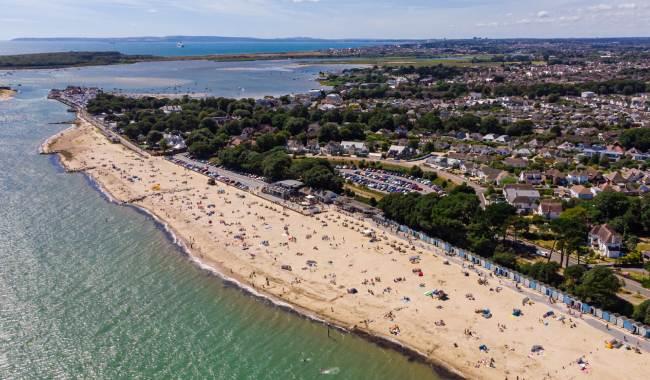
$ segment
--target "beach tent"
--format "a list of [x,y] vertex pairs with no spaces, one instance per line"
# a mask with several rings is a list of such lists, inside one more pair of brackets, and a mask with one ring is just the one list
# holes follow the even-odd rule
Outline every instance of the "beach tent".
[[584,313],[588,313],[591,314],[591,310],[592,308],[588,304],[582,303],[581,307],[581,311]]
[[610,320],[610,316],[609,312],[603,310],[602,313],[602,314],[601,318],[606,321],[609,322]]

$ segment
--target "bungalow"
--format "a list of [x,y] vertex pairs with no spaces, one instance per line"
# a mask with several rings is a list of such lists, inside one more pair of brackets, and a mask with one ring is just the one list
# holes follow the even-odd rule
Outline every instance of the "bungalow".
[[603,176],[607,184],[612,185],[624,186],[628,182],[619,171],[609,173]]
[[166,105],[160,108],[165,114],[177,113],[182,111],[182,106],[178,105]]
[[483,137],[483,141],[490,142],[491,142],[495,141],[496,137],[494,134],[490,133],[491,134],[487,134]]
[[589,179],[589,174],[585,171],[571,171],[566,177],[566,182],[573,185],[578,184],[583,184],[587,183]]
[[542,174],[538,171],[522,171],[520,174],[519,178],[519,182],[524,183],[531,185],[540,185],[542,182]]
[[331,93],[326,96],[324,100],[324,104],[332,105],[334,106],[338,106],[342,105],[343,101],[342,96],[336,93]]
[[589,200],[593,199],[594,195],[594,192],[589,188],[584,187],[586,186],[580,185],[575,185],[570,188],[570,193],[572,198],[575,198],[583,200]]
[[343,154],[344,152],[340,144],[336,142],[329,142],[329,143],[322,147],[321,146],[320,152],[325,155],[332,155],[334,156]]
[[561,201],[550,199],[545,199],[540,201],[539,207],[535,210],[535,214],[542,216],[548,219],[555,219],[559,217],[563,209]]
[[631,148],[625,152],[625,155],[629,157],[633,160],[640,161],[645,161],[649,159],[650,159],[650,154],[641,152],[635,148]]
[[495,139],[495,142],[504,143],[506,143],[510,141],[510,137],[507,135],[501,135]]
[[509,174],[508,172],[501,170],[492,168],[483,164],[480,169],[476,170],[476,175],[483,184],[489,184],[496,183],[497,185],[501,185],[501,183]]
[[341,141],[341,147],[344,152],[350,155],[363,156],[367,156],[369,150],[364,142],[348,141]]
[[468,175],[471,176],[475,176],[478,168],[476,164],[467,161],[460,164],[460,169],[463,173]]
[[503,195],[508,203],[516,208],[518,213],[528,213],[534,210],[539,202],[540,196],[539,192],[530,185],[524,184],[511,184],[505,186],[503,190]]
[[559,170],[557,169],[553,168],[548,170],[544,173],[545,180],[549,182],[554,185],[561,185],[565,183],[566,183],[566,175]]
[[588,237],[591,245],[600,255],[609,258],[617,258],[623,255],[622,251],[623,241],[622,236],[606,224],[594,226],[589,233]]
[[406,146],[396,145],[391,145],[388,150],[387,155],[387,157],[392,157],[400,159],[407,158],[411,157],[416,153],[415,150],[410,148]]
[[286,148],[289,153],[293,153],[300,154],[305,152],[305,147],[300,141],[296,140],[288,140],[286,146]]
[[515,168],[526,168],[528,165],[528,161],[524,159],[508,157],[508,158],[504,159],[503,162],[504,165]]

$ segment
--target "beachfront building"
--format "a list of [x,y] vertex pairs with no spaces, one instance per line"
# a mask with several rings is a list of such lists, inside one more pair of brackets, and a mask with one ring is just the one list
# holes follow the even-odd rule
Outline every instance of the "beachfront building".
[[298,195],[300,189],[305,186],[302,182],[294,180],[283,180],[264,187],[262,190],[263,192],[279,198],[285,199],[286,200]]
[[594,226],[589,233],[589,241],[593,249],[597,251],[601,256],[609,258],[618,258],[623,255],[622,251],[623,241],[623,237],[607,224],[603,224]]
[[508,203],[516,208],[518,213],[525,214],[532,212],[536,208],[540,198],[540,193],[530,185],[526,184],[508,184],[503,189],[503,195]]

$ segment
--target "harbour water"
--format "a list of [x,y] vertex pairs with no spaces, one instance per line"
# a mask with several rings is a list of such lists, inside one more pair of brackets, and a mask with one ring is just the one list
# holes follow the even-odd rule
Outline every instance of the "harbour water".
[[0,71],[0,85],[7,85],[17,89],[64,87],[68,85],[72,85],[100,87],[106,91],[140,93],[189,94],[197,96],[212,95],[231,97],[262,97],[268,95],[282,95],[307,91],[321,86],[313,79],[322,71],[334,71],[357,66],[340,64],[323,64],[302,60],[222,62],[198,60],[194,61],[146,62],[132,64],[43,70]]
[[[64,174],[55,157],[37,155],[38,147],[44,139],[69,126],[49,123],[69,121],[72,117],[61,104],[46,99],[48,88],[71,84],[109,84],[111,78],[128,78],[134,65],[105,68],[18,72],[9,77],[0,75],[0,85],[18,82],[22,84],[15,99],[0,103],[0,286],[0,379],[58,378],[144,378],[295,379],[333,378],[342,379],[418,379],[437,378],[430,367],[413,362],[395,351],[381,348],[358,337],[332,330],[329,337],[325,326],[276,307],[267,301],[253,297],[193,264],[150,217],[132,208],[109,203],[82,174]],[[247,79],[251,70],[228,70],[226,83],[237,83],[253,92],[280,92],[304,91],[316,85],[312,82],[300,80],[285,82],[261,68],[270,63],[260,63],[253,71],[275,84],[270,88],[255,88],[260,79]],[[227,85],[222,89],[216,81],[211,94],[231,95]],[[133,91],[141,90],[140,82],[134,80],[129,89]],[[186,86],[204,82],[199,78],[190,78]],[[210,74],[221,78],[216,70]]]
[[138,54],[164,56],[189,56],[219,54],[268,53],[324,50],[332,48],[352,48],[361,46],[381,44],[383,42],[365,41],[327,41],[313,40],[275,41],[271,40],[265,41],[223,41],[209,42],[189,41],[183,42],[183,48],[179,48],[176,42],[132,42],[120,41],[116,42],[86,41],[81,40],[77,41],[0,41],[0,55],[7,55],[52,52],[83,51],[116,51],[126,54]]

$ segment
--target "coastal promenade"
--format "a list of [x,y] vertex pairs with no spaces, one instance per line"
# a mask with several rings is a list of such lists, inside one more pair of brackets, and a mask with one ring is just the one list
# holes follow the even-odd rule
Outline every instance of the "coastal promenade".
[[[147,210],[168,225],[193,258],[246,286],[290,305],[300,311],[354,331],[405,346],[435,365],[446,368],[453,374],[473,378],[576,378],[588,373],[599,378],[641,378],[645,372],[645,355],[622,349],[608,351],[603,343],[613,336],[592,325],[589,320],[570,315],[559,306],[553,317],[544,317],[550,307],[541,299],[522,306],[522,293],[508,285],[506,281],[463,268],[431,248],[333,209],[317,216],[304,216],[229,186],[207,186],[205,176],[182,168],[160,157],[144,158],[118,144],[107,143],[106,137],[88,124],[83,123],[51,142],[51,150],[65,152],[60,159],[68,169],[95,167],[85,171],[118,201],[142,199],[132,204]],[[433,290],[444,290],[449,299],[443,300],[430,296]],[[512,316],[513,308],[522,308],[523,315]],[[490,319],[475,311],[490,309]],[[370,239],[364,231],[373,230],[376,238]],[[538,346],[543,347],[542,351],[530,349]]]

